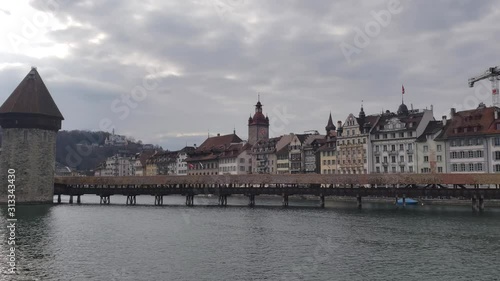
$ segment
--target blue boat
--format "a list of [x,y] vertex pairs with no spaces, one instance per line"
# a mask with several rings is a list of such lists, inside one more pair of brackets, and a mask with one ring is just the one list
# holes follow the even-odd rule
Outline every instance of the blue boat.
[[[418,201],[411,198],[406,198],[405,200],[405,204],[408,205],[418,205]],[[400,197],[397,201],[397,205],[403,205],[403,199],[401,198]]]

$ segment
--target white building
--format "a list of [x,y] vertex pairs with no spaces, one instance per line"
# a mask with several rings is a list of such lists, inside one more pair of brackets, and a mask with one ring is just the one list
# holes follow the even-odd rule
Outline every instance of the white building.
[[476,109],[457,112],[453,107],[451,110],[451,119],[446,126],[444,132],[440,138],[446,142],[447,164],[447,171],[451,173],[491,173],[500,172],[500,120],[498,116],[500,109],[496,107],[487,107],[481,103]]
[[115,135],[115,132],[113,128],[112,134],[107,137],[105,141],[105,145],[124,146],[125,146],[129,143],[128,142],[125,136],[119,135]]
[[381,115],[378,121],[370,133],[370,141],[372,150],[370,162],[372,167],[371,172],[378,173],[412,173],[416,172],[417,161],[416,150],[416,139],[423,134],[429,122],[434,120],[432,106],[430,110],[409,110],[403,102],[399,107],[397,113],[393,113],[388,111]]
[[188,157],[188,152],[192,152],[196,149],[193,147],[187,146],[177,152],[176,166],[174,171],[176,175],[187,175],[188,168],[186,160]]
[[219,155],[218,159],[219,175],[228,174],[234,174],[232,175],[241,174],[246,174],[251,173],[252,169],[252,161],[251,163],[252,156],[250,153],[250,145],[247,143],[232,143]]
[[441,121],[430,121],[421,136],[417,137],[416,148],[416,166],[415,171],[418,173],[447,173],[446,160],[445,142],[437,138],[443,133],[443,128],[447,121],[445,115]]
[[127,155],[117,154],[113,156],[106,159],[105,164],[105,169],[104,174],[101,170],[101,176],[130,176],[135,175],[134,168],[135,158]]

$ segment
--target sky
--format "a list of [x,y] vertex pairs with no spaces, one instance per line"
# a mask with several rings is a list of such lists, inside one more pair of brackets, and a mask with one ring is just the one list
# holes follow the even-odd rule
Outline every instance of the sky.
[[449,113],[451,106],[461,110],[475,108],[479,102],[492,105],[489,81],[480,82],[473,88],[468,87],[467,80],[500,63],[497,55],[500,48],[499,6],[494,1],[454,0],[432,1],[381,0],[349,1],[292,0],[288,1],[242,0],[127,1],[123,0],[98,1],[86,0],[2,1],[0,12],[0,100],[5,100],[34,65],[37,69],[65,118],[63,130],[98,130],[111,131],[173,150],[188,145],[201,144],[208,135],[236,133],[243,139],[247,138],[247,123],[259,96],[271,123],[270,136],[316,130],[323,134],[330,112],[335,121],[344,121],[350,113],[358,114],[362,104],[366,114],[376,114],[386,110],[396,111],[401,102],[403,84],[405,89],[404,103],[417,109],[433,108],[436,120]]

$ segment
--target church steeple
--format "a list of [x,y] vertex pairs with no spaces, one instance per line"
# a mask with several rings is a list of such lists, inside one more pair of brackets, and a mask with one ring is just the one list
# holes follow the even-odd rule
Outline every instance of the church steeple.
[[332,132],[336,131],[336,128],[334,124],[333,123],[331,112],[330,113],[329,118],[327,124],[325,128],[326,131],[326,135],[330,135],[330,132]]

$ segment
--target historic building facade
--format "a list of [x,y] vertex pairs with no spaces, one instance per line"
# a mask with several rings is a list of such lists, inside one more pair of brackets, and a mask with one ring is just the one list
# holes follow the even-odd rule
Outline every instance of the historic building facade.
[[443,128],[447,121],[446,117],[445,115],[441,121],[430,121],[422,134],[417,138],[416,145],[416,161],[415,172],[420,173],[447,173],[446,160],[445,142],[438,139],[438,136],[442,134]]
[[378,115],[372,115],[366,116],[362,106],[358,117],[355,117],[352,113],[348,115],[343,125],[339,120],[337,127],[337,171],[342,174],[367,174],[370,170],[371,166],[368,158],[371,156],[371,148],[369,144],[370,131],[374,124],[378,121],[379,117]]
[[382,114],[373,128],[370,133],[371,153],[371,157],[370,162],[372,167],[371,172],[378,173],[415,173],[417,164],[416,147],[417,138],[422,135],[430,121],[434,120],[432,109],[416,110],[409,110],[403,102],[399,107],[396,113],[388,111]]

